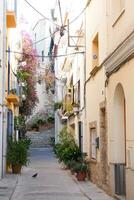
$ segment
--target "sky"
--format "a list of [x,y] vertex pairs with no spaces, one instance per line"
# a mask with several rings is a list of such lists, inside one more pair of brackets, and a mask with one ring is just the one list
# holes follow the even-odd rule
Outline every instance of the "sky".
[[[21,0],[22,2],[23,10],[22,8],[21,12],[26,21],[30,27],[35,25],[38,20],[43,18],[41,17],[43,16],[41,16],[28,5],[25,1],[26,0]],[[55,6],[55,1],[57,0],[28,0],[28,2],[32,5],[40,12],[45,16],[49,18],[51,17],[48,15],[50,15],[49,10]]]
[[[34,26],[39,19],[42,19],[42,17],[36,12],[27,4],[25,0],[20,0],[21,2],[21,12],[24,19],[25,17],[25,22],[27,22],[26,28]],[[72,16],[69,17],[72,19],[76,17],[74,16],[77,16],[85,5],[84,0],[60,0],[61,8],[63,16],[64,19],[64,11],[67,10],[71,10],[72,12]],[[50,18],[50,14],[49,10],[53,8],[55,8],[56,2],[59,0],[27,0],[27,1],[46,17]]]

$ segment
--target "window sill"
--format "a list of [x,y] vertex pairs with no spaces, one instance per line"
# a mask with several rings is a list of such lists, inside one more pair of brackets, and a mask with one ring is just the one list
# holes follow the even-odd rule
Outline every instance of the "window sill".
[[124,13],[125,11],[125,7],[120,13],[119,15],[114,21],[112,25],[112,27],[114,27],[120,19]]

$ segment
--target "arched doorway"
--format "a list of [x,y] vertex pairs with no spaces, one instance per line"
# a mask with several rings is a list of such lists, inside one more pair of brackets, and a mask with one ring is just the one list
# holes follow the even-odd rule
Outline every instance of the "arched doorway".
[[116,87],[114,97],[114,114],[113,118],[114,122],[113,132],[114,144],[113,149],[114,147],[114,156],[113,154],[114,164],[115,184],[115,194],[120,195],[125,195],[126,193],[126,186],[125,182],[126,182],[125,178],[125,174],[126,156],[126,107],[125,96],[123,88],[121,84],[119,83]]

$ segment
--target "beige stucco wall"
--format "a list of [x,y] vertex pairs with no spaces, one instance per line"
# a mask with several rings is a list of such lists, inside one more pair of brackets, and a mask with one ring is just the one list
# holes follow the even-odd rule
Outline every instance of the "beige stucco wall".
[[[133,135],[134,125],[133,121],[134,117],[134,95],[133,97],[134,91],[134,86],[133,88],[134,82],[134,67],[133,69],[134,63],[134,59],[125,64],[118,72],[114,74],[110,77],[107,89],[107,100],[108,120],[108,125],[109,145],[109,162],[112,163],[117,163],[121,161],[121,159],[119,151],[119,146],[115,141],[117,136],[114,136],[114,125],[113,127],[114,120],[113,115],[114,117],[114,97],[115,89],[118,83],[122,83],[121,84],[124,90],[126,106],[126,153],[127,167],[128,165],[128,147],[134,147],[134,133]],[[126,182],[127,200],[132,200],[132,197],[134,197],[134,192],[132,189],[132,185],[134,182],[134,171],[131,169],[127,169],[126,172]],[[120,135],[120,140],[122,140],[123,136],[121,137]]]
[[101,64],[105,58],[107,54],[106,44],[107,40],[107,30],[106,11],[106,7],[105,0],[100,1],[96,0],[92,0],[90,4],[87,9],[86,16],[86,78],[90,77],[89,76],[89,74],[92,68],[92,42],[97,33],[98,33],[99,41],[99,64]]
[[[85,142],[86,150],[90,155],[90,142],[89,127],[89,123],[96,121],[97,123],[97,137],[100,133],[99,120],[100,122],[99,113],[99,104],[106,99],[107,107],[106,109],[108,118],[108,134],[109,138],[108,143],[108,154],[109,164],[116,162],[124,162],[124,157],[123,153],[119,152],[119,145],[122,146],[124,141],[123,142],[123,137],[119,136],[120,140],[121,140],[120,144],[117,143],[113,134],[114,132],[113,128],[114,120],[114,97],[115,89],[118,83],[122,83],[121,84],[124,90],[125,99],[126,103],[126,150],[129,147],[134,147],[134,136],[133,132],[134,126],[133,120],[134,116],[134,98],[132,94],[134,93],[133,83],[134,71],[133,64],[134,66],[134,60],[132,60],[127,63],[116,73],[110,76],[108,84],[106,91],[104,86],[106,78],[105,76],[105,72],[103,68],[93,77],[89,80],[86,86],[86,131]],[[101,64],[117,47],[134,29],[134,13],[133,11],[134,3],[127,0],[125,2],[125,9],[122,9],[117,18],[113,20],[113,15],[112,0],[106,1],[101,1],[93,0],[86,12],[86,51],[87,49],[86,58],[86,79],[89,78],[92,67],[92,41],[98,31],[99,37],[99,64]],[[127,200],[131,200],[134,195],[133,190],[130,189],[134,179],[133,171],[130,169],[126,171],[126,186]],[[114,188],[113,180],[115,175],[112,172],[111,179],[111,188]],[[97,157],[98,162],[100,157],[100,156],[98,150]],[[117,118],[117,124],[120,119]],[[116,134],[118,131],[116,129]]]
[[[101,135],[100,134],[100,127],[99,120],[100,122],[99,116],[100,106],[99,106],[101,102],[103,102],[105,99],[105,93],[104,80],[105,80],[104,76],[104,72],[103,67],[96,75],[92,80],[91,78],[87,85],[86,90],[86,132],[87,152],[89,155],[90,151],[90,140],[89,127],[89,123],[92,122],[96,121],[97,123],[97,136]],[[99,160],[99,157],[98,158]]]
[[[133,120],[134,116],[134,96],[132,95],[134,92],[134,86],[133,88],[134,81],[133,76],[134,78],[134,69],[133,67],[134,63],[134,59],[124,65],[118,72],[114,74],[110,77],[109,82],[107,89],[107,94],[108,110],[109,122],[108,120],[109,134],[109,140],[112,140],[113,134],[112,136],[113,130],[113,115],[114,95],[115,89],[118,83],[121,83],[122,87],[123,85],[124,90],[126,105],[126,134],[127,146],[132,145],[134,145],[134,136],[133,132],[134,126]],[[112,153],[112,149],[111,147],[111,151],[110,155]],[[111,158],[109,158],[110,160],[111,162]],[[118,150],[118,147],[114,147],[117,148]]]
[[[122,9],[120,13],[114,20],[113,16],[114,10],[112,7],[113,0],[109,0],[105,2],[107,3],[107,8],[108,26],[108,45],[107,43],[108,50],[108,54],[112,52],[134,29],[134,10],[133,12],[134,5],[134,1],[125,0],[124,9]],[[116,4],[116,1],[115,2]]]
[[[126,107],[126,162],[126,200],[132,200],[134,197],[134,192],[132,186],[134,182],[134,171],[131,169],[127,169],[128,165],[128,148],[133,148],[134,144],[134,136],[133,132],[134,126],[133,120],[134,116],[134,99],[133,95],[134,91],[134,86],[133,88],[134,83],[133,79],[134,75],[134,69],[133,67],[134,63],[134,59],[128,62],[121,67],[117,72],[112,74],[109,79],[108,85],[106,91],[107,102],[108,122],[109,153],[109,160],[111,171],[111,184],[114,193],[114,180],[113,165],[110,163],[117,163],[124,162],[124,151],[121,155],[121,149],[125,148],[123,145],[124,135],[121,135],[120,131],[118,127],[118,122],[119,124],[121,118],[116,118],[115,114],[114,108],[115,106],[114,98],[116,86],[117,86],[119,82],[122,86],[124,91]],[[124,8],[120,12],[114,20],[113,16],[114,10],[112,6],[113,0],[107,0],[107,13],[108,23],[107,28],[108,32],[107,39],[107,52],[109,56],[128,36],[134,29],[134,11],[133,13],[134,1],[125,0]],[[116,131],[114,130],[115,118],[117,122],[115,123],[117,124]],[[134,159],[132,160],[132,154],[130,160],[134,163]],[[116,111],[121,108],[116,107]],[[132,153],[134,156],[133,152]]]
[[[96,0],[95,0],[93,1],[92,1],[87,9],[86,16],[86,80],[90,77],[90,73],[92,69],[92,42],[96,34],[98,33],[99,37],[99,65],[101,64],[107,55],[106,43],[107,41],[107,32],[106,11],[106,5],[105,0],[100,1]],[[89,123],[95,121],[97,121],[97,133],[99,137],[99,104],[103,101],[105,100],[105,86],[104,88],[105,80],[105,73],[103,67],[98,73],[87,82],[86,87],[86,130],[85,143],[88,154],[89,154]]]

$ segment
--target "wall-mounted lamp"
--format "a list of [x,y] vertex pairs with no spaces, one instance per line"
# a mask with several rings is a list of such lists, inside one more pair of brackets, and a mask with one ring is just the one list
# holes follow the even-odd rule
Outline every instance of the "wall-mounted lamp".
[[95,54],[93,56],[94,61],[95,60],[99,57]]

